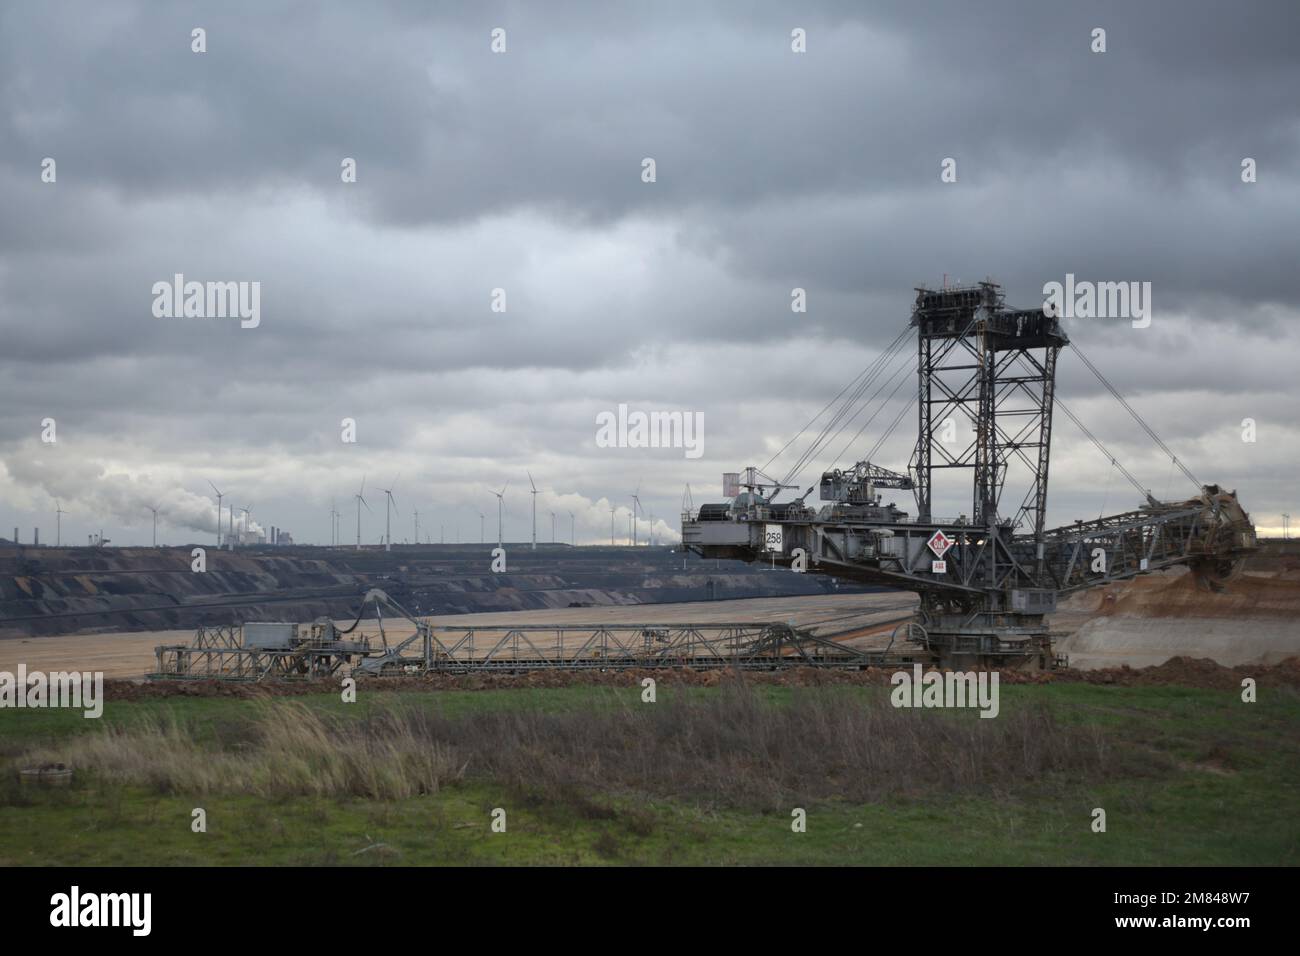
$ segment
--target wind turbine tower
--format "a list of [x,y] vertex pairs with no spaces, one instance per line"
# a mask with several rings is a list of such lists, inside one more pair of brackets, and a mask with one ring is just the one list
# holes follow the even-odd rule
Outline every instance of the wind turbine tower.
[[[385,551],[391,551],[391,537],[389,509],[396,510],[395,498],[394,500],[392,489],[382,489],[386,495],[386,518]],[[396,476],[392,484],[396,485]]]
[[[508,481],[499,493],[489,488],[488,490],[498,497],[498,506],[499,510],[498,521],[498,547],[503,547],[503,505],[504,493],[508,485]],[[534,538],[535,536],[535,521],[534,523]]]
[[219,491],[213,483],[209,480],[209,484],[213,489],[217,496],[218,500],[218,511],[216,528],[217,540],[217,546],[220,550],[222,539],[220,528],[220,520],[222,512],[222,503],[223,493]]
[[637,544],[637,531],[636,522],[641,506],[639,499],[639,483],[632,495],[633,505],[633,510],[631,522],[632,528],[632,544],[634,548]]
[[536,526],[536,496],[538,492],[531,476],[531,472],[526,472],[530,481],[532,500],[532,550],[536,550],[537,539]]
[[354,495],[356,502],[357,519],[356,530],[356,550],[361,550],[361,508],[363,504],[368,512],[371,510],[368,504],[363,497],[365,478],[363,474],[363,479],[358,493]]

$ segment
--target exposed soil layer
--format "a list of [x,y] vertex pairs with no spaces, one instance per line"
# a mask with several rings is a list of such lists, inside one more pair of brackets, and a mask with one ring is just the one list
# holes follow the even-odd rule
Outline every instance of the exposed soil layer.
[[1300,581],[1293,572],[1248,570],[1234,576],[1215,589],[1183,567],[1159,574],[1154,574],[1087,590],[1072,596],[1062,603],[1062,611],[1087,613],[1090,617],[1115,616],[1150,618],[1300,618]]
[[1226,666],[1276,664],[1300,653],[1300,541],[1267,541],[1227,580],[1207,580],[1183,567],[1087,590],[1070,596],[1051,617],[1058,653],[1068,658],[1071,668],[1107,670],[1125,664],[1136,669],[1161,664],[1176,657],[1208,658]]
[[435,615],[633,605],[793,595],[860,593],[870,589],[818,575],[768,573],[761,564],[686,558],[669,547],[537,546],[507,543],[508,573],[491,571],[491,545],[396,545],[393,550],[308,547],[247,548],[231,552],[207,548],[205,571],[194,572],[190,548],[0,548],[0,639],[67,634],[174,630],[251,621],[307,622],[322,616],[350,619],[368,588],[381,588],[415,615]]

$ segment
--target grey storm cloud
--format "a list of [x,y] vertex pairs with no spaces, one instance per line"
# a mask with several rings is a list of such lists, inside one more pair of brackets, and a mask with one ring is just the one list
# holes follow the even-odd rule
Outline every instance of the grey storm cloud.
[[[330,501],[345,501],[363,476],[401,473],[413,505],[467,527],[494,502],[482,488],[533,469],[556,501],[581,510],[578,535],[597,541],[637,484],[660,518],[673,515],[687,482],[698,501],[717,494],[718,472],[764,461],[906,325],[915,284],[994,277],[1015,306],[1036,306],[1044,283],[1064,277],[1151,281],[1156,319],[1150,329],[1076,321],[1069,332],[1205,479],[1239,485],[1263,526],[1288,508],[1300,439],[1292,374],[1300,340],[1292,294],[1300,203],[1300,9],[1292,3],[1016,3],[390,4],[60,2],[0,7],[0,509],[32,525],[55,495],[79,507],[66,523],[117,521],[139,540],[145,498],[167,496],[177,529],[206,530],[206,478],[221,478],[303,539],[327,540]],[[594,447],[594,416],[621,403],[705,413],[704,460]],[[150,314],[151,285],[179,273],[192,280],[260,281],[264,321],[253,331],[223,319],[158,319]],[[1060,393],[1162,492],[1166,469],[1067,352]],[[1052,508],[1066,521],[1110,495],[1108,465],[1065,424],[1059,428]],[[59,457],[34,442],[44,417],[59,420]],[[911,418],[881,451],[905,465]],[[1244,417],[1260,422],[1260,443],[1243,448],[1237,434]],[[361,423],[356,447],[338,441],[343,417]],[[809,313],[790,313],[791,288],[807,289]],[[939,183],[943,158],[957,160],[958,183]],[[790,53],[792,28],[807,30],[808,53]],[[489,51],[492,28],[507,30],[507,54]],[[343,157],[358,161],[358,182],[339,181]],[[207,30],[207,53],[190,52],[192,28]],[[1240,181],[1242,158],[1258,162],[1258,183]],[[40,182],[43,158],[57,160],[57,184]],[[1093,28],[1107,30],[1107,52],[1089,51]],[[641,182],[642,158],[656,159],[657,182]],[[506,313],[489,311],[494,288],[508,292]],[[525,506],[508,504],[518,534]]]

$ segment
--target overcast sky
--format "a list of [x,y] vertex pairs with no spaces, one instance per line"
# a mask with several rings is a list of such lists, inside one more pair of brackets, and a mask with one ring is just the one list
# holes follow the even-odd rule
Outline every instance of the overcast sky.
[[[151,503],[161,506],[160,542],[211,541],[216,512],[209,479],[261,524],[284,527],[300,541],[328,542],[333,501],[347,542],[356,539],[355,491],[366,478],[365,542],[383,534],[383,489],[396,477],[393,540],[411,540],[416,508],[426,536],[478,541],[481,511],[493,537],[497,501],[484,486],[506,483],[506,538],[529,537],[528,469],[538,484],[538,538],[550,541],[553,510],[563,539],[609,541],[611,500],[622,541],[633,490],[671,540],[687,483],[696,503],[720,499],[720,473],[764,462],[906,326],[916,285],[994,278],[1014,306],[1037,307],[1046,281],[1150,281],[1153,320],[1069,319],[1066,329],[1200,479],[1236,488],[1263,533],[1300,508],[1294,477],[1300,464],[1300,315],[1294,290],[1300,254],[1300,6],[1281,3],[613,3],[5,3],[0,12],[0,534],[54,541],[57,497],[67,544],[100,529],[116,543],[149,543]],[[1142,483],[1162,498],[1195,491],[1066,350],[1058,393]],[[1137,495],[1063,415],[1056,416],[1049,521],[1056,524],[1136,507]],[[185,279],[261,283],[260,324],[154,316],[154,282]],[[595,416],[618,408],[703,413],[704,452],[597,447]],[[840,463],[865,455],[914,392],[914,375],[906,383]],[[916,430],[909,412],[875,460],[904,471]],[[810,485],[861,422],[800,477]],[[970,510],[965,483],[935,513]],[[807,314],[791,312],[794,287],[807,290]],[[356,419],[356,443],[341,441],[342,419]],[[941,182],[943,159],[956,159],[957,182]],[[1242,442],[1242,419],[1256,420],[1257,442]],[[192,29],[206,30],[206,53],[192,52]],[[1242,182],[1242,159],[1255,160],[1257,182]],[[342,182],[343,159],[356,160],[356,183]],[[506,312],[491,310],[493,289],[506,290]],[[791,51],[794,29],[806,31],[806,53]],[[1105,28],[1106,52],[1091,52],[1096,27]],[[56,420],[55,443],[41,441],[45,418]],[[504,29],[506,52],[492,52],[493,29]],[[655,159],[656,182],[643,182],[644,158]]]

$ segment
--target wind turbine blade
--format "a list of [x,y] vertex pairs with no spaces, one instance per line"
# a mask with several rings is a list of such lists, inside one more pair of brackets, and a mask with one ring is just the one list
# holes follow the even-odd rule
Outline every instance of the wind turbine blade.
[[363,478],[360,489],[359,494],[364,495],[365,477],[363,474]]
[[213,483],[209,479],[208,482],[209,484],[218,495],[219,496],[223,496],[223,493],[219,491]]
[[536,487],[531,475],[530,471],[526,470],[530,483],[533,492],[536,492]]

